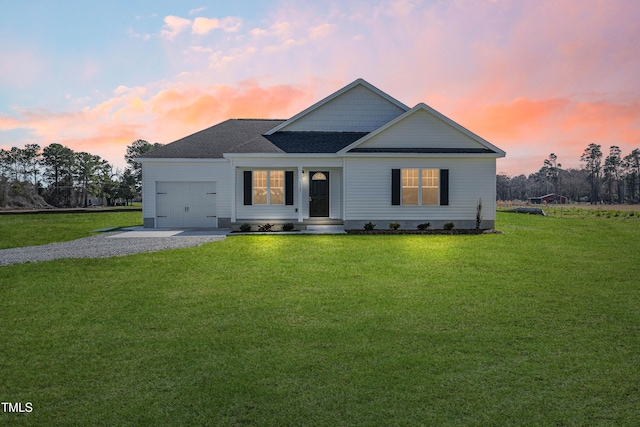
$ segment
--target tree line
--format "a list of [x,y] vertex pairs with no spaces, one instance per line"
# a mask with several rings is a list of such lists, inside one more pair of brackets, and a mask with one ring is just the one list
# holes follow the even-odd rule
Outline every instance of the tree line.
[[624,157],[621,150],[618,146],[610,146],[608,156],[604,156],[601,145],[591,143],[583,152],[580,158],[581,168],[577,169],[563,169],[556,156],[553,152],[544,161],[540,170],[527,176],[523,174],[511,177],[503,174],[497,175],[497,200],[521,200],[525,201],[533,197],[538,197],[553,193],[563,196],[574,202],[607,203],[640,203],[640,149],[635,149]]
[[[93,202],[110,206],[122,202],[127,203],[141,195],[142,183],[141,165],[132,159],[163,145],[158,143],[152,144],[144,140],[136,140],[127,147],[125,158],[127,166],[123,172],[114,169],[110,163],[99,156],[84,152],[77,152],[56,142],[42,148],[37,144],[28,144],[23,148],[13,147],[9,150],[0,149],[0,207],[43,207],[47,205],[58,207],[86,207]],[[623,157],[619,146],[610,146],[609,155],[605,157],[599,144],[589,144],[580,157],[581,169],[563,169],[555,154],[551,153],[538,172],[527,175],[510,176],[503,174],[497,174],[497,200],[526,200],[552,193],[564,196],[570,200],[597,203],[640,203],[640,148]]]
[[151,144],[143,140],[137,140],[127,147],[125,158],[128,165],[123,172],[114,169],[110,163],[99,156],[84,152],[77,152],[58,143],[53,143],[43,148],[36,144],[28,144],[23,148],[13,147],[8,150],[0,149],[0,207],[43,207],[47,205],[58,207],[86,207],[93,203],[110,206],[122,202],[126,204],[141,195],[141,166],[132,160],[140,154],[153,150],[163,144]]

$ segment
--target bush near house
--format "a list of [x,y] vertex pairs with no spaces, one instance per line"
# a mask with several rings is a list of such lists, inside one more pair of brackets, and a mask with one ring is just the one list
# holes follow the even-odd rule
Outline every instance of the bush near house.
[[295,227],[294,224],[289,222],[282,225],[282,231],[289,232],[289,231],[293,231]]

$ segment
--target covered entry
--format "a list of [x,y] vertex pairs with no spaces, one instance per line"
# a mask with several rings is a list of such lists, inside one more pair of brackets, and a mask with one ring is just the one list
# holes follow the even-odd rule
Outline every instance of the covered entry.
[[329,201],[330,197],[329,176],[329,171],[310,171],[309,198],[309,217],[329,217]]
[[216,188],[216,182],[192,182],[158,181],[156,185],[156,227],[217,227]]

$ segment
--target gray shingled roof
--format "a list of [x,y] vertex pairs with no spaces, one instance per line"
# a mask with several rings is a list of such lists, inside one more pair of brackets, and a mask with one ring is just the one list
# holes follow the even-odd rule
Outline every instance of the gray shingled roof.
[[239,119],[231,119],[183,138],[152,151],[139,156],[139,158],[222,158],[224,153],[335,153],[355,141],[365,136],[368,132],[279,132],[266,136],[262,135],[285,120]]
[[282,153],[284,152],[261,135],[285,121],[283,120],[249,119],[231,119],[183,138],[152,151],[139,156],[141,158],[222,158],[224,153]]
[[[222,158],[224,153],[335,153],[366,135],[368,132],[279,132],[265,136],[264,133],[284,122],[284,120],[246,119],[231,119],[183,138],[138,157],[143,158]],[[493,153],[493,151],[483,148],[354,148],[348,152],[356,153]]]
[[277,132],[271,135],[264,136],[277,147],[287,153],[335,153],[368,134],[368,132],[297,132],[299,131],[291,132],[284,131],[282,132]]

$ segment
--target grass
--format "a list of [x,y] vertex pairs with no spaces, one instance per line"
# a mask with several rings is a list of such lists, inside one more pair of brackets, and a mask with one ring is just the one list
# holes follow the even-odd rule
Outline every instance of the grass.
[[102,211],[104,212],[54,214],[50,213],[42,214],[22,214],[0,215],[0,249],[37,245],[56,242],[72,240],[92,235],[93,230],[109,227],[122,227],[142,225],[142,215],[140,211],[124,212],[116,212]]
[[66,260],[0,267],[0,401],[33,402],[32,414],[0,414],[0,421],[17,425],[587,425],[637,425],[640,402],[640,250],[640,227],[637,222],[529,216],[499,213],[497,225],[503,235],[444,236],[236,236],[200,247],[108,259]]
[[[549,216],[565,218],[575,218],[586,219],[595,218],[610,219],[640,222],[640,205],[605,205],[601,204],[597,205],[591,205],[585,204],[579,205],[575,204],[571,205],[535,205],[525,204],[526,207],[537,207],[543,209]],[[503,204],[499,208],[499,210],[509,210],[513,207]]]

